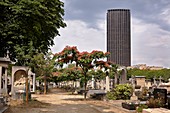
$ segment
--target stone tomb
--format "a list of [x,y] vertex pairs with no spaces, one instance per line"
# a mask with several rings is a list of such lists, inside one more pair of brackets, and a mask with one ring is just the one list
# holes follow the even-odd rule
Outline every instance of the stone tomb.
[[28,72],[28,76],[29,82],[28,80],[29,86],[29,92],[35,92],[35,74],[31,72],[28,68],[29,67],[23,66],[13,66],[12,69],[12,84],[11,88],[12,96],[13,99],[22,99],[23,93],[25,93],[25,84],[27,76],[27,70]]
[[145,78],[147,77],[143,76],[135,76],[136,85],[139,86],[140,86],[142,87],[140,88],[145,87]]
[[9,58],[9,57],[4,58],[0,57],[0,95],[6,95],[8,90],[7,89],[8,80],[7,77],[8,79],[7,74],[8,64],[11,62]]

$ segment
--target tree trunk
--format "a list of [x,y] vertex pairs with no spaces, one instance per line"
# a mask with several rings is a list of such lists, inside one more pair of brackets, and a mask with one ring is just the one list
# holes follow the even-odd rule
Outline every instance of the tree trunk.
[[47,86],[46,88],[47,83],[46,76],[44,78],[44,94],[48,93],[47,92]]
[[86,77],[87,79],[86,74],[87,73],[84,73],[85,79],[85,89],[84,98],[86,101],[87,91],[87,82]]
[[28,84],[28,75],[26,78],[26,102],[28,105],[29,96],[29,92],[28,94],[29,89]]

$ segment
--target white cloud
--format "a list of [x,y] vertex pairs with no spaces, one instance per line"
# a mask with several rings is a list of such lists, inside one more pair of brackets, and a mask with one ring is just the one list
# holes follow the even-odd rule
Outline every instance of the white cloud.
[[168,32],[160,28],[159,25],[151,23],[149,24],[142,20],[135,18],[133,18],[132,23],[132,64],[144,63],[152,65],[158,65],[168,67],[170,66],[170,64],[167,63],[167,61],[170,61],[170,53],[169,51],[170,47],[169,42],[170,44],[170,32]]
[[67,27],[65,28],[60,30],[61,37],[56,37],[54,41],[55,43],[55,44],[52,48],[53,53],[61,51],[64,47],[68,45],[71,46],[77,46],[77,48],[81,51],[89,51],[89,52],[93,50],[100,50],[104,51],[105,49],[105,32],[102,26],[104,26],[103,25],[102,21],[98,21],[98,25],[99,27],[95,29],[96,28],[89,28],[87,24],[85,22],[78,20],[74,20],[70,21],[66,21]]
[[[132,24],[132,65],[143,63],[145,63],[148,65],[155,65],[159,66],[170,67],[170,63],[169,65],[167,61],[170,61],[170,54],[169,50],[170,46],[169,47],[170,40],[169,35],[170,37],[170,33],[161,29],[159,25],[153,24],[149,24],[142,20],[133,17]],[[73,46],[77,46],[77,48],[81,51],[86,51],[99,50],[106,51],[105,46],[106,48],[106,22],[103,20],[98,20],[96,21],[97,25],[97,28],[92,28],[88,26],[85,22],[78,20],[68,20],[70,21],[66,21],[67,25],[67,27],[63,29],[60,30],[60,32],[61,36],[55,38],[55,44],[52,48],[53,53],[60,52],[66,45]]]
[[[159,16],[161,19],[162,20],[169,24],[170,24],[170,18],[169,20],[170,16],[170,8],[169,10],[170,5],[167,7],[163,8],[162,12]],[[162,17],[163,17],[163,18],[162,19]]]
[[[73,46],[77,46],[80,51],[91,51],[95,49],[101,50],[105,51],[106,45],[106,13],[108,9],[113,8],[127,8],[131,10],[132,18],[132,27],[131,31],[132,39],[131,44],[132,42],[132,64],[146,63],[148,65],[157,65],[161,66],[170,67],[170,36],[169,28],[170,22],[170,17],[169,0],[160,0],[158,3],[153,0],[149,1],[142,1],[138,0],[133,2],[125,1],[110,1],[96,0],[90,3],[82,0],[62,0],[65,4],[65,16],[67,27],[60,30],[61,37],[55,37],[55,46],[51,47],[53,52],[59,52],[67,45]],[[96,5],[96,1],[97,1],[98,6]]]

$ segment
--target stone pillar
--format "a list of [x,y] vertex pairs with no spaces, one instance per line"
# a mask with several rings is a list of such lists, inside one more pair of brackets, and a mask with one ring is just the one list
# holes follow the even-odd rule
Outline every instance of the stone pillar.
[[101,89],[99,80],[96,81],[96,87],[95,85],[96,89]]
[[94,75],[92,75],[92,79],[91,83],[92,89],[95,89],[95,82]]
[[77,79],[76,84],[76,88],[80,88],[80,79]]
[[14,72],[12,68],[12,78],[11,82],[12,80],[11,87],[11,92],[13,99],[14,97],[14,93],[15,95],[14,90]]
[[160,75],[159,80],[159,85],[163,84],[162,83],[162,77]]
[[39,85],[40,87],[39,80],[36,80],[36,84],[39,88]]
[[0,66],[0,95],[2,92],[2,87],[1,89],[2,85],[1,87],[2,79],[2,66]]
[[133,94],[130,99],[130,100],[134,101],[138,100],[138,98],[135,94],[135,77],[133,75],[132,79],[131,84],[132,82],[133,90]]
[[109,76],[106,76],[106,91],[110,91],[110,80]]
[[5,90],[5,94],[9,93],[8,92],[7,85],[8,85],[8,81],[7,72],[7,68],[5,68],[5,88],[4,86]]
[[104,90],[104,80],[101,80],[100,85],[102,90],[103,88]]
[[115,88],[115,84],[116,86],[118,82],[118,75],[119,74],[115,73],[114,82],[114,86]]
[[113,79],[110,79],[110,87],[112,90],[113,86]]
[[36,90],[36,81],[35,74],[33,74],[33,81],[32,79],[33,83],[33,92],[37,91]]

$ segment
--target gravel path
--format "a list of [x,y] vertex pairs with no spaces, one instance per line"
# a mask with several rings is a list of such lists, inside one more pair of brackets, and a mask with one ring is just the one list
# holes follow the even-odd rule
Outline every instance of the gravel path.
[[32,97],[39,101],[31,102],[30,101],[29,105],[22,105],[12,106],[4,113],[126,113],[126,111],[120,109],[113,106],[108,102],[95,100],[84,100],[82,95],[72,95],[71,93],[63,91],[64,90],[58,89],[52,89],[50,93],[46,95],[40,94],[42,95],[35,95],[37,94],[32,95]]

